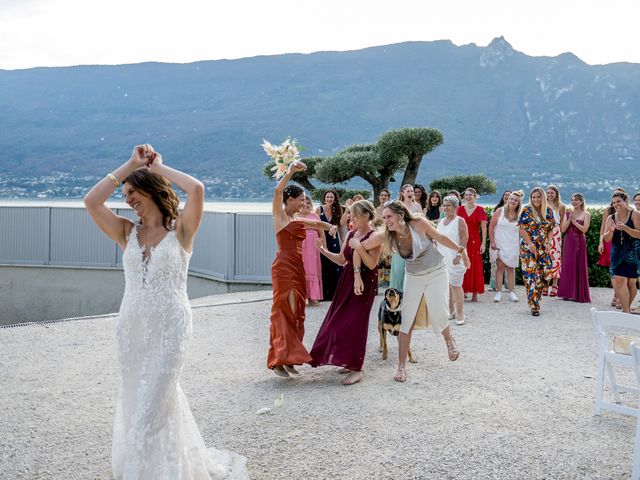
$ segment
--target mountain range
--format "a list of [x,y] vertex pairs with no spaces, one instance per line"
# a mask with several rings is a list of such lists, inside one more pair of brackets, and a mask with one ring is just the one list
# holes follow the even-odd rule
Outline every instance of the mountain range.
[[[304,155],[330,155],[350,144],[374,142],[387,130],[405,127],[431,127],[442,131],[445,143],[424,158],[418,179],[426,184],[435,177],[479,172],[494,177],[501,184],[527,185],[538,180],[585,186],[583,190],[606,190],[609,184],[638,185],[640,152],[640,64],[588,65],[571,53],[550,57],[532,57],[513,49],[501,36],[484,48],[473,44],[458,46],[449,41],[410,42],[351,51],[292,54],[180,64],[149,63],[112,66],[86,66],[0,71],[0,173],[5,186],[41,176],[57,175],[72,180],[91,182],[119,165],[137,143],[152,143],[168,163],[206,179],[209,196],[259,198],[269,195],[274,185],[261,174],[267,158],[260,147],[263,138],[275,143],[292,136],[305,148]],[[5,187],[0,196],[11,195]]]

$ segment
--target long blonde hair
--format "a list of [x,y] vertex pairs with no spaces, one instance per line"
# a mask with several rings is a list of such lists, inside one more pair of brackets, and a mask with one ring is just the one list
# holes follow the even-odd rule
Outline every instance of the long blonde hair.
[[[548,206],[550,206],[552,210],[561,210],[561,209],[566,206],[562,203],[561,198],[560,192],[557,186],[556,186],[552,184],[547,187],[547,191],[548,190],[550,189],[554,191],[556,195],[556,199],[555,204],[548,204]],[[545,193],[545,200],[546,198],[546,191]]]
[[[523,205],[522,204],[522,200],[524,196],[524,192],[521,190],[517,190],[519,191],[515,191],[511,192],[510,196],[514,195],[519,198],[519,202],[515,212],[515,219],[519,218]],[[509,210],[509,203],[508,201],[502,206],[504,214],[503,215],[509,220],[509,218],[507,214]]]
[[[546,191],[541,187],[534,187],[531,191],[529,197],[529,205],[533,211],[533,214],[536,220],[546,220],[547,210]],[[538,213],[537,208],[533,205],[532,201],[532,197],[535,192],[540,193],[541,197],[541,202],[540,213]]]
[[[395,200],[387,204],[383,209],[388,209],[393,213],[402,216],[400,222],[408,223],[418,218],[412,214],[400,200]],[[384,237],[383,252],[385,256],[393,253],[398,252],[398,245],[396,237],[396,232],[390,231],[386,225],[384,227]]]

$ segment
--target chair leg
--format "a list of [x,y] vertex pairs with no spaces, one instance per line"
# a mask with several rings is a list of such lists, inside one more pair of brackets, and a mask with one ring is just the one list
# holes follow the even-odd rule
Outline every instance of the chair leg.
[[635,417],[637,418],[636,431],[634,445],[632,477],[632,480],[640,480],[640,417]]
[[621,404],[621,399],[616,380],[614,372],[612,366],[608,363],[606,363],[606,368],[610,383],[613,391],[614,399],[617,404]]
[[605,362],[604,357],[600,357],[598,363],[597,375],[596,394],[595,415],[600,415],[602,408],[603,391],[604,385],[604,366]]

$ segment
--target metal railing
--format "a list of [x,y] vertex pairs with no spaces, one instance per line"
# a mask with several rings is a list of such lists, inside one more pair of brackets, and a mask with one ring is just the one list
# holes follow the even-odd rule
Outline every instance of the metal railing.
[[[0,264],[104,268],[122,268],[122,257],[119,247],[99,230],[87,213],[84,208],[57,206],[0,206]],[[202,224],[194,244],[194,253],[191,259],[190,273],[228,283],[271,283],[270,267],[277,249],[273,230],[271,214],[262,213],[208,212],[204,213]],[[133,210],[126,208],[113,208],[114,213],[130,218],[134,218]]]

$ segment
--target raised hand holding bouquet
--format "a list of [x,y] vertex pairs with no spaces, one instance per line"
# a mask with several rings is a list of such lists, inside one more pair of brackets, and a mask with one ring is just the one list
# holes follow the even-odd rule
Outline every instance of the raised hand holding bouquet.
[[275,172],[275,179],[277,180],[284,176],[290,164],[299,161],[300,154],[295,140],[288,138],[280,145],[276,146],[265,140],[263,140],[262,146],[267,155],[273,159],[276,165],[271,169]]

